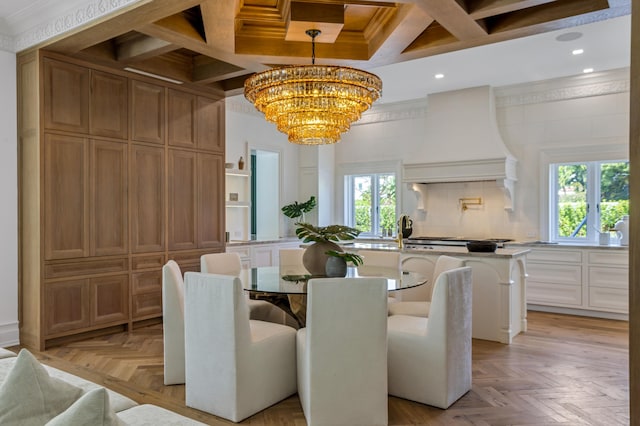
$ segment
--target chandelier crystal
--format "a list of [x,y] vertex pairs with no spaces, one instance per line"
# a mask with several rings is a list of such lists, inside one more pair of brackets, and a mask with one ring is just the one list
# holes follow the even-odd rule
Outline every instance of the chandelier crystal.
[[319,30],[307,30],[312,39],[312,65],[286,66],[258,73],[247,79],[244,86],[245,97],[260,111],[264,113],[267,120],[276,124],[278,130],[288,135],[288,140],[293,143],[307,145],[330,144],[338,142],[342,133],[346,132],[352,123],[360,119],[362,113],[371,107],[372,103],[380,97],[383,83],[376,75],[350,67],[323,65],[315,65],[315,37],[319,34]]

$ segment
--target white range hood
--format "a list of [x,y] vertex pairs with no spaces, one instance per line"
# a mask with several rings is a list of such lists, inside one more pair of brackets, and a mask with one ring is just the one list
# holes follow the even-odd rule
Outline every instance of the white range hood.
[[[480,86],[456,91],[428,94],[425,138],[429,147],[429,157],[433,160],[426,163],[403,164],[403,181],[407,183],[423,184],[449,182],[494,181],[505,192],[505,209],[513,210],[513,191],[516,178],[516,160],[505,146],[497,127],[495,115],[495,104],[493,92],[490,86]],[[424,190],[414,185],[413,188],[421,192]]]

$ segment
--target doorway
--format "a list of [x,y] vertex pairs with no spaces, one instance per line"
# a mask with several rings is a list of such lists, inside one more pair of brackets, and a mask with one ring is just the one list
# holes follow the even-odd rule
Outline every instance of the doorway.
[[278,239],[280,232],[279,228],[280,210],[280,153],[276,151],[272,151],[259,149],[251,149],[251,240],[269,240]]

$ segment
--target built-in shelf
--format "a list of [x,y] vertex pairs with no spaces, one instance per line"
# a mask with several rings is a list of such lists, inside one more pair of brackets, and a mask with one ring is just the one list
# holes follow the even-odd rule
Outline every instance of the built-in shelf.
[[225,195],[226,217],[226,230],[229,234],[232,240],[245,240],[249,239],[250,221],[250,209],[251,205],[250,198],[250,180],[251,174],[250,170],[242,169],[225,169],[226,181]]

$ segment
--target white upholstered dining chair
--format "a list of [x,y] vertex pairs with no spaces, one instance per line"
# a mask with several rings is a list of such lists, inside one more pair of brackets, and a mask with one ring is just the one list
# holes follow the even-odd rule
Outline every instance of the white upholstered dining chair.
[[283,325],[249,319],[248,308],[240,279],[232,276],[187,272],[185,276],[185,331],[186,353],[186,405],[233,421],[238,422],[296,393],[296,329]]
[[[366,275],[367,268],[388,268],[400,270],[401,266],[401,256],[399,251],[395,252],[370,250],[360,250],[356,253],[361,256],[363,261],[362,265],[357,269],[361,275]],[[398,302],[393,293],[388,296],[388,302],[389,306]]]
[[[235,276],[240,275],[242,268],[241,259],[238,253],[232,252],[226,252],[224,253],[213,253],[202,255],[200,259],[201,263],[200,271],[204,273]],[[287,314],[284,311],[273,304],[263,300],[256,300],[250,299],[248,293],[246,295],[250,318],[251,319],[280,323],[285,323]]]
[[445,409],[471,389],[472,377],[472,347],[472,288],[470,267],[462,267],[443,272],[435,282],[429,318],[403,315],[396,315],[388,317],[388,389],[390,395]]
[[181,271],[178,264],[174,260],[170,260],[163,266],[162,273],[162,295],[163,317],[163,341],[164,363],[164,385],[185,384],[185,354],[184,331],[184,283]]
[[[427,290],[428,298],[420,301],[400,301],[389,306],[389,315],[407,315],[423,317],[427,317],[429,316],[431,301],[435,287],[435,283],[440,275],[444,272],[453,269],[463,267],[465,264],[464,260],[446,255],[442,255],[437,258],[433,271],[433,274],[429,284],[431,292]],[[403,270],[411,270],[411,266],[407,266],[406,269],[403,265]]]
[[387,324],[387,280],[383,278],[339,278],[313,279],[308,282],[306,328],[298,330],[297,341],[298,392],[306,421],[308,425],[386,425],[388,421],[386,328]]

